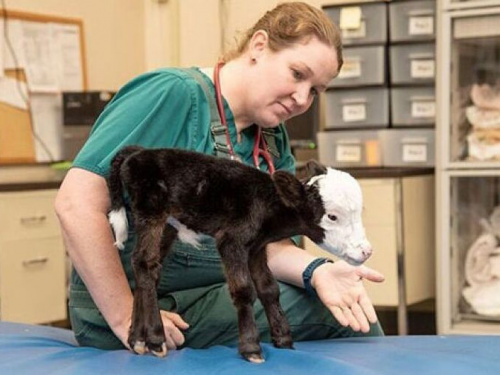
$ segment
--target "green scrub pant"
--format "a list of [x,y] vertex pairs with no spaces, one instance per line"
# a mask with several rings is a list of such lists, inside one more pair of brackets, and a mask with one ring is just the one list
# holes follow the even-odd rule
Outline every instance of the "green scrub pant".
[[[159,305],[161,309],[178,313],[191,326],[184,332],[185,340],[183,347],[204,348],[215,345],[236,345],[238,341],[238,330],[236,310],[233,305],[223,274],[219,257],[215,250],[194,250],[179,243],[174,251],[164,261],[158,292]],[[360,336],[383,336],[382,327],[377,323],[372,325],[369,333],[354,332],[351,328],[342,327],[318,298],[307,295],[304,290],[284,283],[280,283],[280,301],[289,322],[294,341],[316,340]],[[77,273],[72,271],[69,310],[72,328],[80,345],[112,350],[125,348],[113,333],[98,310]],[[254,305],[255,318],[263,342],[270,342],[270,331],[263,307],[257,299]]]

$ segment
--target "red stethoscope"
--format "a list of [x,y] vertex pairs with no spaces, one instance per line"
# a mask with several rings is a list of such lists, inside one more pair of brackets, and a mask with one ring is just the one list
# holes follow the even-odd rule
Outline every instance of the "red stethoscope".
[[[215,66],[214,73],[214,82],[216,97],[217,108],[220,116],[221,122],[225,128],[225,132],[227,145],[231,159],[235,160],[239,159],[235,153],[231,142],[222,99],[219,76],[220,69],[224,64],[224,62],[220,62]],[[256,168],[260,170],[260,165],[259,156],[262,156],[265,161],[268,165],[269,173],[274,174],[275,170],[274,164],[271,156],[269,152],[267,143],[262,135],[262,129],[258,126],[253,148],[253,161]]]

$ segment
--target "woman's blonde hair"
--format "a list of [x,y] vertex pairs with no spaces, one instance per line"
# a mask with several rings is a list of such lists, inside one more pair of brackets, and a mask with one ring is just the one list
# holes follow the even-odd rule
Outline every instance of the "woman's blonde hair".
[[240,56],[247,48],[250,40],[256,31],[263,30],[268,34],[269,40],[268,46],[272,51],[276,52],[289,47],[296,43],[307,42],[311,37],[316,36],[318,40],[332,47],[336,52],[339,72],[343,63],[341,38],[339,30],[323,11],[307,4],[303,2],[286,2],[280,4],[273,9],[269,11],[261,18],[257,22],[253,27],[247,30],[235,49],[224,54],[223,60],[228,61]]

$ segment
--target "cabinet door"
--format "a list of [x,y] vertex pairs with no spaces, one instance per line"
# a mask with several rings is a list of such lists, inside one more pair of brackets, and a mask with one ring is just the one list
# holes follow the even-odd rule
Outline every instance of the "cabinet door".
[[0,237],[1,241],[20,239],[32,239],[44,237],[52,237],[61,235],[54,209],[54,201],[57,190],[43,190],[41,191],[36,191],[5,193],[0,193]]
[[370,297],[374,305],[381,306],[398,306],[398,298],[397,241],[397,208],[395,191],[396,187],[396,180],[392,178],[385,179],[367,179],[359,181],[363,192],[364,206],[363,219],[368,240],[371,242],[374,251],[371,257],[366,263],[366,265],[375,269],[384,274],[385,280],[382,284],[377,283],[365,282],[365,286]]
[[5,241],[0,244],[0,320],[28,323],[44,323],[66,319],[65,255],[61,237],[52,237],[37,239],[26,239]]
[[439,50],[442,56],[439,71],[441,75],[437,80],[440,84],[437,106],[441,115],[438,129],[442,142],[440,146],[441,156],[441,166],[445,168],[497,168],[500,157],[500,144],[498,137],[500,122],[500,98],[498,93],[500,78],[500,27],[500,7],[488,9],[477,9],[473,11],[448,13],[443,15]]

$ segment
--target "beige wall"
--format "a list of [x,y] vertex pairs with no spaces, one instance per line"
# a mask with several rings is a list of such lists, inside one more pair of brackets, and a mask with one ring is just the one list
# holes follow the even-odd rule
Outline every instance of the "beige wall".
[[142,0],[5,0],[9,9],[82,19],[84,23],[86,51],[87,73],[89,89],[116,89],[128,80],[146,69],[144,5]]
[[[265,12],[284,0],[174,0],[179,2],[180,42],[180,52],[179,65],[184,66],[196,65],[203,66],[213,65],[222,51],[222,45],[225,49],[234,47],[239,36],[255,23]],[[342,3],[369,1],[373,0],[304,0],[305,2],[318,7]],[[224,35],[221,37],[221,25],[224,25]]]
[[[275,6],[280,0],[170,0],[163,2],[156,0],[5,0],[9,9],[83,19],[84,24],[88,85],[89,89],[102,89],[115,90],[133,77],[145,71],[164,66],[211,66],[216,62],[222,51],[222,46],[229,48],[234,47],[236,38],[249,27],[267,10]],[[305,0],[310,4],[320,7],[350,0]],[[223,34],[221,32],[221,25],[225,25]]]

